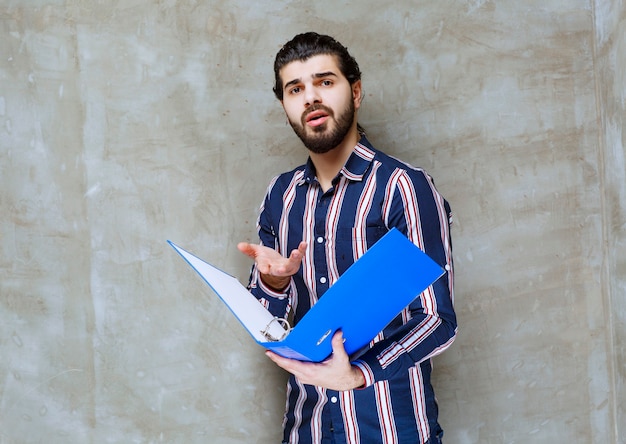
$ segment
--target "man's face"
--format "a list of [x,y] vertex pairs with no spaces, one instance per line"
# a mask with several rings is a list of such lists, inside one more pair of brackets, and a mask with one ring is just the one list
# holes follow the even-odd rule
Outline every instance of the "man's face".
[[316,55],[303,62],[295,61],[284,66],[280,71],[284,91],[282,103],[291,126],[307,148],[314,153],[325,153],[337,147],[343,141],[353,125],[356,111],[360,105],[360,81],[350,84],[340,71],[335,57],[330,55]]

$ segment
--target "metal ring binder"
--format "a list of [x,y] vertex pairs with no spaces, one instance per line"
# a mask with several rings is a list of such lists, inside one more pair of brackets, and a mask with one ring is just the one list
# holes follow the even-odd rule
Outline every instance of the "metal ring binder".
[[[291,330],[291,326],[287,320],[283,318],[274,317],[260,333],[269,341],[276,342],[282,341],[288,335]],[[285,330],[282,336],[279,338],[272,336],[269,332],[270,327],[274,322],[278,322]]]

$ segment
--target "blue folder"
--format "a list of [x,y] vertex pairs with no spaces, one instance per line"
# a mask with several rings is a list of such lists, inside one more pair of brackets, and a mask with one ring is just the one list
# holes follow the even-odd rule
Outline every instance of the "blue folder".
[[169,241],[170,245],[191,265],[227,306],[256,341],[262,346],[283,356],[304,361],[319,362],[327,358],[332,352],[331,339],[336,331],[342,330],[346,352],[352,356],[364,347],[411,302],[446,272],[420,249],[394,228],[387,233],[349,268],[344,273],[294,327],[290,328],[286,321],[272,316],[238,280]]

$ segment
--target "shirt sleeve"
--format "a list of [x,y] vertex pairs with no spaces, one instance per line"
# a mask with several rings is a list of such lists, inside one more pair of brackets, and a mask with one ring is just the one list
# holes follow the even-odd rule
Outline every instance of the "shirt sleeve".
[[[293,281],[282,291],[278,292],[266,285],[262,280],[255,263],[252,268],[249,282],[248,289],[273,316],[280,318],[286,318],[290,309],[290,297],[292,289]],[[263,203],[261,207],[257,224],[258,233],[261,245],[276,249],[278,249],[278,243],[272,223],[270,198],[275,179],[270,184]]]
[[400,372],[406,372],[409,368],[442,352],[453,343],[457,330],[457,323],[453,305],[453,273],[452,250],[450,235],[450,221],[451,215],[449,205],[437,191],[431,178],[421,170],[410,170],[398,175],[389,185],[391,198],[388,211],[385,216],[389,227],[396,227],[444,269],[446,273],[421,294],[403,311],[403,321],[399,327],[388,327],[379,336],[379,340],[365,353],[352,363],[364,373],[367,387],[380,380],[391,379]]

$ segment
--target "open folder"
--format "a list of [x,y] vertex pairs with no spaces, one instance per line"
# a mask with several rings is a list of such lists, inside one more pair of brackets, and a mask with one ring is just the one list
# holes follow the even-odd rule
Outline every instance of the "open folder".
[[167,241],[198,273],[229,308],[258,344],[283,356],[304,361],[320,362],[332,353],[331,340],[336,330],[342,330],[346,352],[351,356],[364,347],[422,292],[444,274],[444,270],[395,228],[386,234],[350,267],[344,273],[292,329],[285,320],[274,317],[237,279],[172,243]]

